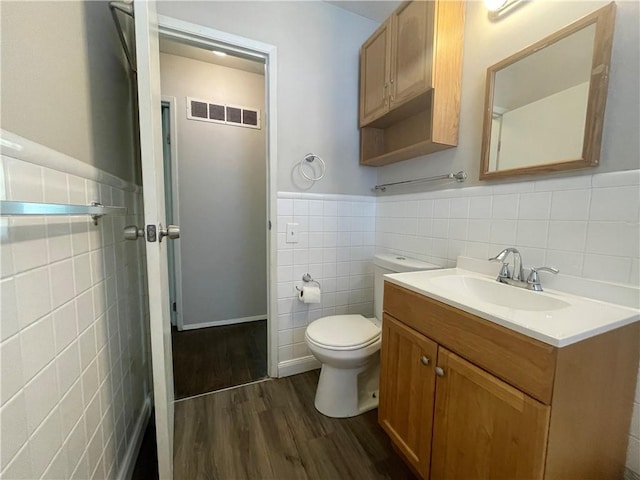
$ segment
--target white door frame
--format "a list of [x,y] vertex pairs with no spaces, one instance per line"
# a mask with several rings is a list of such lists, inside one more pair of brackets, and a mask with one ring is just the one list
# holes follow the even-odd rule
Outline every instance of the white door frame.
[[[180,225],[179,208],[178,183],[179,178],[178,167],[178,145],[177,122],[177,102],[176,97],[172,96],[161,95],[162,103],[169,105],[170,123],[170,129],[171,173],[172,211],[173,223]],[[180,238],[174,240],[174,272],[169,271],[169,275],[174,274],[175,278],[176,297],[175,300],[178,306],[182,305],[182,283],[178,280],[182,278],[180,248]],[[180,308],[175,313],[176,323],[179,330],[183,330],[183,318]]]
[[265,99],[265,113],[263,125],[267,128],[267,207],[265,223],[272,226],[266,229],[267,251],[267,297],[267,324],[268,332],[267,351],[268,373],[270,377],[278,377],[278,355],[277,294],[277,261],[276,257],[277,235],[276,221],[277,217],[277,64],[277,50],[275,46],[247,38],[162,15],[158,15],[159,33],[170,38],[187,40],[208,47],[222,46],[226,49],[248,56],[265,59],[266,67],[265,82],[266,86]]

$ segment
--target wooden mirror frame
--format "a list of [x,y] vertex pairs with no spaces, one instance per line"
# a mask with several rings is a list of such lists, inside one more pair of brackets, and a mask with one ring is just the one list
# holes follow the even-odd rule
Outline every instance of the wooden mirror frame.
[[[481,156],[480,180],[500,179],[514,176],[556,172],[597,166],[599,162],[609,75],[615,16],[615,3],[612,2],[551,35],[492,66],[487,69],[482,147]],[[547,163],[505,170],[489,171],[489,162],[495,78],[497,72],[510,65],[593,24],[596,26],[593,53],[582,154],[582,158],[561,160]]]

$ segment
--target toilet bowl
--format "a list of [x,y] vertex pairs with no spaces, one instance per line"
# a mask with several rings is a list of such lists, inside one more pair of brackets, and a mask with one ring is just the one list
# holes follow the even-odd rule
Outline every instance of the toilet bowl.
[[362,315],[338,315],[323,317],[309,324],[305,333],[305,340],[312,354],[322,363],[322,367],[315,398],[315,407],[321,413],[329,417],[344,418],[358,415],[378,406],[379,364],[381,336],[382,303],[384,283],[384,274],[442,268],[436,265],[398,255],[380,254],[374,257],[374,318],[367,318]]

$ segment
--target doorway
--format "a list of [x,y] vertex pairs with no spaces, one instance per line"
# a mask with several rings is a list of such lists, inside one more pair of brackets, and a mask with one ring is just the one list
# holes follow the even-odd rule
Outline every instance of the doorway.
[[169,285],[171,300],[172,342],[175,397],[180,399],[211,392],[265,378],[268,374],[267,352],[268,336],[268,236],[264,232],[269,216],[268,162],[265,121],[266,100],[265,60],[260,57],[251,57],[225,45],[203,46],[197,41],[160,34],[163,146],[167,223],[179,223],[182,230],[181,239],[168,247]]

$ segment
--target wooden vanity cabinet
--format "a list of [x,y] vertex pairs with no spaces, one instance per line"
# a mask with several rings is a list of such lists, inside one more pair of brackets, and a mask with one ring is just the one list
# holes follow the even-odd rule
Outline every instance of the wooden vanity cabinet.
[[432,479],[581,479],[622,478],[636,381],[640,347],[640,323],[631,324],[562,348],[557,348],[385,281],[381,366],[379,422],[389,435],[395,447],[419,476]]
[[459,116],[464,19],[464,2],[447,0],[404,1],[363,45],[360,54],[360,101],[359,124],[361,128],[361,163],[367,165],[383,165],[457,146]]

